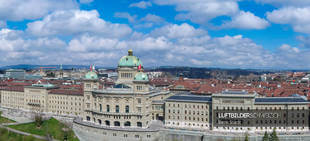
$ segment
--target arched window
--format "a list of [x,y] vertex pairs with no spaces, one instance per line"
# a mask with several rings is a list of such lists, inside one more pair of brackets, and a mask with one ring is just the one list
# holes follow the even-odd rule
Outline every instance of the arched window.
[[124,126],[131,126],[131,123],[128,121],[124,123]]
[[98,122],[101,126],[102,123],[100,119],[98,119]]
[[105,123],[106,126],[110,126],[110,121],[106,120]]
[[129,113],[129,105],[127,105],[125,109],[125,112],[128,113]]
[[115,121],[114,124],[114,126],[120,126],[120,122],[119,121]]
[[87,121],[90,121],[90,117],[88,116],[86,117]]
[[116,105],[116,107],[115,112],[118,113],[119,113],[119,105]]
[[137,122],[137,127],[142,127],[142,122]]
[[106,111],[109,112],[110,112],[110,106],[108,105],[106,105]]

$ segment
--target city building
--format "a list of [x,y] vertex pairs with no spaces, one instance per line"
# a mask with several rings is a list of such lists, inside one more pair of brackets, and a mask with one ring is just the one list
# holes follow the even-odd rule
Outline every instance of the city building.
[[[76,132],[87,132],[86,136],[94,140],[100,138],[104,138],[108,140],[119,139],[120,137],[124,140],[156,140],[160,137],[165,128],[199,131],[240,132],[262,132],[274,130],[274,128],[281,132],[305,132],[309,131],[309,103],[306,98],[297,94],[290,96],[280,92],[281,97],[266,97],[256,91],[268,86],[270,90],[288,88],[292,86],[286,83],[276,84],[269,84],[261,83],[253,85],[258,87],[253,90],[252,85],[223,83],[217,80],[211,79],[207,80],[201,79],[186,79],[181,77],[171,85],[173,81],[164,79],[151,82],[144,70],[142,62],[138,57],[134,56],[132,50],[128,50],[128,55],[124,56],[119,60],[117,68],[118,77],[115,83],[109,83],[107,88],[98,77],[94,69],[87,72],[81,82],[76,84],[64,83],[60,80],[52,84],[47,81],[30,81],[26,83],[22,81],[15,81],[13,84],[0,81],[0,103],[2,108],[17,109],[25,111],[36,112],[53,115],[74,117],[73,128]],[[251,90],[250,92],[243,90],[222,90],[230,87]],[[295,90],[294,86],[291,90]]]
[[7,78],[14,79],[25,79],[25,70],[19,69],[10,69],[5,71],[7,72],[5,74]]
[[165,126],[168,127],[186,129],[207,130],[207,129],[215,131],[230,132],[259,132],[272,131],[274,128],[278,131],[288,132],[293,131],[309,131],[309,112],[308,108],[309,103],[306,98],[298,95],[291,97],[257,97],[257,94],[244,91],[223,91],[223,92],[209,96],[193,95],[189,93],[183,93],[172,96],[166,99],[165,106]]

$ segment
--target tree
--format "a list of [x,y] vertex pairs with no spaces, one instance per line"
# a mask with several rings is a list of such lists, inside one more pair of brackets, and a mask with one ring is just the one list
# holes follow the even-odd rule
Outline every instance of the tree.
[[261,141],[269,141],[269,136],[266,130],[265,133],[263,137],[263,140]]
[[248,134],[246,132],[245,136],[245,140],[243,141],[249,141]]
[[43,119],[42,115],[38,114],[36,114],[35,117],[35,123],[37,127],[41,127],[41,126],[43,123]]
[[279,141],[279,139],[276,133],[276,129],[274,128],[272,133],[270,135],[269,141]]

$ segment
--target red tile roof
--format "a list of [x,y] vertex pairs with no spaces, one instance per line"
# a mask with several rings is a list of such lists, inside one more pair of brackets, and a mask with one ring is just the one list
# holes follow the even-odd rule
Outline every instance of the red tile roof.
[[53,89],[48,93],[51,94],[59,94],[72,95],[83,96],[83,91],[79,90],[73,90],[59,89]]
[[24,92],[24,87],[22,86],[0,86],[0,90],[12,91],[23,92]]

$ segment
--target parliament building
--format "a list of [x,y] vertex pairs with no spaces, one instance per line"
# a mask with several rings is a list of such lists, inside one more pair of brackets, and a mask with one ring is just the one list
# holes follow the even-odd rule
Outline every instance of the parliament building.
[[[2,108],[17,109],[25,111],[32,111],[60,116],[66,116],[75,117],[73,128],[77,131],[89,133],[90,138],[96,139],[95,134],[100,135],[107,140],[111,140],[115,137],[121,137],[125,140],[154,140],[159,138],[164,129],[211,131],[234,132],[259,132],[270,131],[274,129],[285,132],[296,131],[309,131],[309,102],[304,98],[300,96],[288,97],[258,97],[256,93],[248,93],[245,91],[227,91],[209,96],[195,95],[188,92],[175,92],[150,86],[148,76],[144,71],[142,62],[138,57],[134,56],[132,50],[129,50],[127,55],[121,58],[118,63],[118,78],[114,86],[109,88],[102,88],[99,84],[98,76],[94,70],[87,73],[82,81],[83,87],[83,91],[72,91],[59,90],[56,85],[48,84],[32,84],[31,86],[17,87],[0,87],[0,100]],[[161,128],[155,125],[161,125]]]

